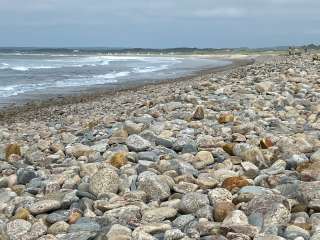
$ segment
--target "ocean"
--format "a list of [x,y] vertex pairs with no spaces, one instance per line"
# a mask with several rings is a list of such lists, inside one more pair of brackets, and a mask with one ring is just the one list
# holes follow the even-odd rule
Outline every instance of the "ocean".
[[199,70],[221,66],[229,64],[231,62],[202,57],[190,56],[160,55],[162,54],[153,55],[125,54],[109,54],[105,52],[96,51],[92,52],[77,50],[42,50],[36,50],[0,49],[0,103],[10,104],[22,99],[31,100],[39,95],[46,95],[50,96],[54,95],[67,94],[78,92],[92,88],[98,88],[113,85],[124,85],[129,82],[138,81],[154,81],[175,78],[187,75]]

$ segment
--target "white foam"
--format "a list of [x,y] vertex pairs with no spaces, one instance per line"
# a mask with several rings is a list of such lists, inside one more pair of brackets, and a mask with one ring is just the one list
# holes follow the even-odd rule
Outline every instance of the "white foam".
[[140,67],[134,68],[133,72],[134,71],[136,73],[147,73],[159,71],[163,70],[168,69],[168,65],[163,65],[159,66],[151,66],[143,68],[138,68]]
[[2,98],[13,96],[29,92],[33,92],[39,90],[43,90],[51,88],[79,87],[99,85],[111,83],[116,83],[118,78],[128,76],[131,72],[126,71],[124,72],[116,72],[100,75],[95,75],[91,77],[85,77],[81,75],[77,76],[80,78],[75,78],[57,81],[51,82],[47,82],[36,84],[21,84],[5,86],[0,87],[0,97],[4,97]]

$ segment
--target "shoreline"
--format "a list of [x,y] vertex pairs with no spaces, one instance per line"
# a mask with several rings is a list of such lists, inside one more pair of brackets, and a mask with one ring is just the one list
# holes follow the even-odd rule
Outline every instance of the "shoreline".
[[30,119],[30,115],[35,117],[35,113],[39,113],[39,111],[53,107],[58,107],[75,104],[95,101],[104,98],[111,97],[120,93],[125,93],[142,89],[147,90],[145,88],[162,85],[171,84],[182,82],[191,82],[199,78],[204,78],[209,75],[232,70],[241,67],[253,64],[257,60],[254,58],[228,58],[222,58],[219,60],[224,60],[231,61],[231,64],[206,69],[202,69],[181,77],[170,79],[157,80],[153,81],[144,80],[133,82],[128,82],[123,86],[116,84],[110,84],[102,87],[101,91],[101,86],[92,88],[74,93],[67,94],[62,96],[46,97],[41,98],[38,100],[32,100],[24,103],[11,105],[0,108],[0,123],[4,122],[6,123],[11,122],[15,122],[15,117],[26,119]]

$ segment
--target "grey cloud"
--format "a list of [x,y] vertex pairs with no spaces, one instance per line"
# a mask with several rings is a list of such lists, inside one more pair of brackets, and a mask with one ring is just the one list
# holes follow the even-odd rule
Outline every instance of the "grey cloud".
[[177,0],[92,0],[88,1],[82,0],[0,0],[0,46],[9,45],[73,46],[110,46],[165,47],[188,46],[206,47],[269,46],[289,44],[300,44],[319,41],[320,34],[318,28],[320,21],[320,1],[316,0]]

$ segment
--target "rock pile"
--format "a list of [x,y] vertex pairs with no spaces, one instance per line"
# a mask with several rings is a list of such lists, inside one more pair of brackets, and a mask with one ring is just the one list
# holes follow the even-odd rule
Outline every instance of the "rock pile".
[[151,240],[155,239],[174,240],[221,240],[225,239],[254,240],[315,240],[320,239],[320,63],[304,55],[302,59],[288,58],[259,63],[228,72],[207,76],[187,84],[174,83],[128,93],[130,97],[119,94],[118,98],[58,107],[52,112],[60,112],[59,116],[46,116],[31,121],[20,121],[0,126],[0,239],[7,240],[86,240],[90,239],[109,240]]

